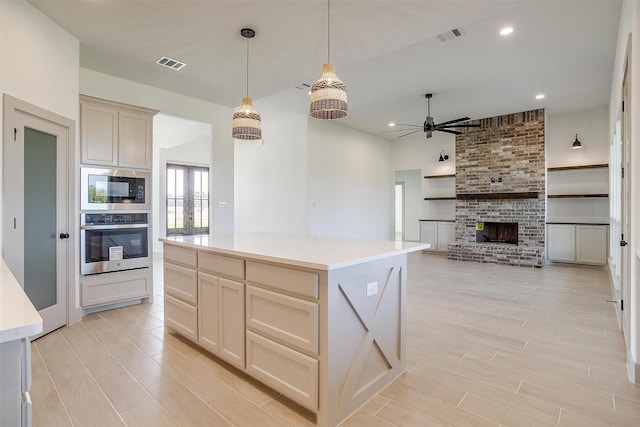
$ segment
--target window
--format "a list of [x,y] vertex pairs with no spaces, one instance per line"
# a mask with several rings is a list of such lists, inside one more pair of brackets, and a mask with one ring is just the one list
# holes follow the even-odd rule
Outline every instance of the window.
[[167,192],[167,235],[192,235],[209,233],[209,168],[172,164],[167,164],[167,178],[166,182]]

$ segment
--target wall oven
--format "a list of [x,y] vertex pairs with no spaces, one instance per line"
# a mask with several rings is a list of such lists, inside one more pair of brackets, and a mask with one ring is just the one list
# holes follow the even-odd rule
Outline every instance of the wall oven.
[[150,176],[149,172],[127,170],[81,167],[81,210],[87,211],[96,210],[150,210],[149,200],[150,196]]
[[151,268],[151,259],[149,245],[151,239],[148,218],[149,212],[127,212],[123,213],[81,213],[81,274],[86,275],[126,270]]

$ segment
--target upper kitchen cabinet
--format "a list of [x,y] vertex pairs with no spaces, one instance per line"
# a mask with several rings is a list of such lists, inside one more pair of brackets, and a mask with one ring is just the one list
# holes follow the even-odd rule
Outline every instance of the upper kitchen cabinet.
[[126,105],[86,96],[80,96],[81,128],[81,154],[82,164],[88,165],[113,166],[136,169],[151,169],[152,141],[152,125],[153,117],[157,112],[152,110]]

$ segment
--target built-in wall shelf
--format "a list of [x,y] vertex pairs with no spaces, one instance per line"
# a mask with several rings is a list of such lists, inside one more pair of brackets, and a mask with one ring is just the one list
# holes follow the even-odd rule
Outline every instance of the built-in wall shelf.
[[551,172],[556,171],[575,170],[584,169],[591,169],[608,168],[608,164],[593,164],[591,165],[581,165],[573,166],[553,167],[547,168],[547,171]]
[[551,199],[555,198],[559,199],[560,198],[567,198],[565,199],[572,198],[604,198],[608,197],[608,194],[556,194],[554,195],[547,195],[547,198]]
[[434,175],[424,176],[425,179],[433,179],[450,178],[454,178],[457,176],[454,174],[450,174],[448,175]]
[[455,219],[419,219],[420,222],[448,222],[455,223]]
[[452,197],[426,197],[423,199],[427,201],[442,200],[456,200],[456,197],[454,196]]
[[608,223],[600,223],[580,222],[572,222],[552,221],[547,221],[546,224],[563,224],[578,225],[582,225],[603,226],[607,226],[610,224]]

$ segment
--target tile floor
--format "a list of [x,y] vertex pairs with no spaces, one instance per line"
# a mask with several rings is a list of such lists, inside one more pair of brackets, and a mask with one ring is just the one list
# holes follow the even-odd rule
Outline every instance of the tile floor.
[[[546,265],[542,270],[450,261],[440,255],[416,253],[409,256],[407,330],[408,370],[341,425],[345,427],[396,426],[640,426],[640,387],[627,381],[623,338],[614,313],[607,269]],[[162,273],[159,262],[155,270],[155,302],[88,315],[78,322],[32,342],[32,377],[33,423],[34,427],[70,426],[315,426],[315,416],[163,328]]]

